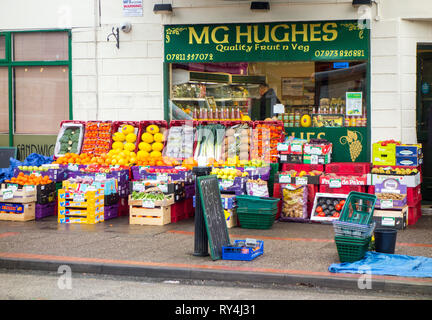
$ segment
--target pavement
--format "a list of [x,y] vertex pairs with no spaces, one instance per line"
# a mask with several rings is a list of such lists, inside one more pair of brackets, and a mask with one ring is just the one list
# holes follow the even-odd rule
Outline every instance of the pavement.
[[[229,229],[230,240],[250,238],[264,240],[264,254],[251,261],[212,260],[210,256],[194,256],[194,217],[162,226],[130,225],[128,217],[123,216],[94,225],[58,224],[56,217],[52,216],[38,221],[18,222],[0,221],[0,269],[15,269],[57,271],[60,265],[69,265],[73,273],[80,273],[151,277],[176,280],[211,280],[238,283],[252,283],[302,286],[359,290],[359,282],[364,280],[364,275],[335,273],[328,272],[328,267],[334,263],[339,263],[338,253],[333,239],[334,231],[331,225],[312,223],[275,222],[271,229],[261,230],[236,227]],[[404,255],[432,257],[432,215],[423,215],[417,223],[398,233],[395,253]],[[423,295],[432,297],[432,278],[414,278],[373,275],[371,279],[372,290]]]

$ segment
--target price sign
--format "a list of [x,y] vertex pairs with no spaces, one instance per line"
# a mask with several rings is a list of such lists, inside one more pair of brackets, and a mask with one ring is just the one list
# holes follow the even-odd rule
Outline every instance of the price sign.
[[332,188],[341,188],[342,186],[341,179],[330,179],[329,182],[329,187]]
[[168,174],[158,174],[157,176],[157,180],[160,181],[168,182],[170,177],[169,178]]
[[224,179],[220,182],[220,186],[225,189],[225,188],[229,188],[229,187],[233,186],[234,182],[234,180],[230,180]]
[[296,185],[307,185],[308,183],[308,178],[306,177],[296,177]]
[[106,174],[104,173],[95,173],[95,181],[102,181],[106,180]]
[[387,200],[382,200],[380,201],[380,205],[381,209],[388,209],[393,208],[393,200],[389,199]]
[[381,224],[384,226],[395,226],[395,218],[389,217],[383,217],[381,221]]
[[141,192],[145,191],[145,185],[143,183],[139,182],[133,182],[133,191]]
[[8,189],[15,191],[18,190],[18,184],[8,184],[7,186],[7,190]]
[[76,202],[84,202],[85,200],[85,196],[84,194],[74,193],[73,196],[73,201]]
[[69,164],[68,166],[68,170],[73,171],[77,171],[79,170],[78,165],[74,164]]
[[36,189],[34,185],[26,185],[28,186],[24,186],[23,188],[25,191],[29,191],[30,192],[35,190]]
[[168,185],[166,184],[158,184],[157,186],[163,193],[167,193],[168,191]]
[[318,155],[311,155],[311,164],[318,164]]
[[10,189],[5,189],[7,190],[3,190],[3,200],[5,200],[12,199],[14,194],[14,191]]
[[289,175],[280,175],[279,178],[279,183],[291,183],[291,176]]
[[155,202],[151,200],[143,200],[142,203],[142,207],[147,208],[155,208]]

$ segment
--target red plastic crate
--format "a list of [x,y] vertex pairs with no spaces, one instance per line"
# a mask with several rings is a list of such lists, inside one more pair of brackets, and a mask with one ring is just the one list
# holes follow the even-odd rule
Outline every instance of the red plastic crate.
[[[311,185],[307,185],[308,189],[308,197],[307,210],[309,215],[311,213],[315,197],[315,195],[318,191],[318,185],[314,185],[310,184]],[[282,193],[282,186],[285,184],[278,183],[274,183],[273,190],[273,197],[276,198],[282,199],[283,198]],[[278,220],[281,214],[283,203],[283,201],[279,201],[278,204],[278,212],[276,218]]]
[[189,199],[185,199],[185,211],[187,218],[190,218],[194,216],[195,212],[195,208],[193,206],[193,198],[187,198]]
[[185,209],[185,200],[182,200],[171,205],[171,223],[175,223],[184,219],[187,217]]
[[346,185],[344,185],[340,188],[330,188],[329,185],[323,185],[322,183],[319,187],[319,192],[322,193],[333,193],[344,194],[348,194],[353,191],[364,193],[366,193],[367,189],[366,186]]
[[421,200],[414,206],[409,206],[408,209],[408,225],[414,225],[422,215],[421,208]]
[[129,216],[129,210],[128,197],[120,197],[119,201],[118,216]]
[[298,172],[305,171],[305,172],[309,172],[315,170],[319,171],[324,172],[324,165],[316,164],[299,164],[287,163],[283,163],[282,166],[282,172],[287,171],[294,170]]
[[339,175],[361,175],[370,173],[371,169],[371,164],[369,163],[349,163],[339,162],[335,163],[325,164],[325,172],[328,173],[335,173]]

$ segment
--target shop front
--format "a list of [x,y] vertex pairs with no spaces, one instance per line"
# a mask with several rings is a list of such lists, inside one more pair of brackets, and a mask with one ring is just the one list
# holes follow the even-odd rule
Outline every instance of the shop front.
[[330,21],[208,24],[180,25],[164,25],[165,98],[165,120],[225,121],[278,119],[283,122],[287,135],[305,139],[325,139],[333,144],[332,162],[370,162],[371,131],[370,84],[370,30],[360,28],[357,21],[349,20]]

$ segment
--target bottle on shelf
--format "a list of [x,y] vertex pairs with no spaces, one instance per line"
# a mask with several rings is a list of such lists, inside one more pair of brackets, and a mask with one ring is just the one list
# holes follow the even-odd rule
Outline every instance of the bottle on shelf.
[[195,106],[193,109],[193,116],[192,117],[194,121],[198,120],[197,108]]
[[235,109],[236,109],[235,112],[235,117],[237,121],[241,121],[240,107],[239,109],[238,105]]

